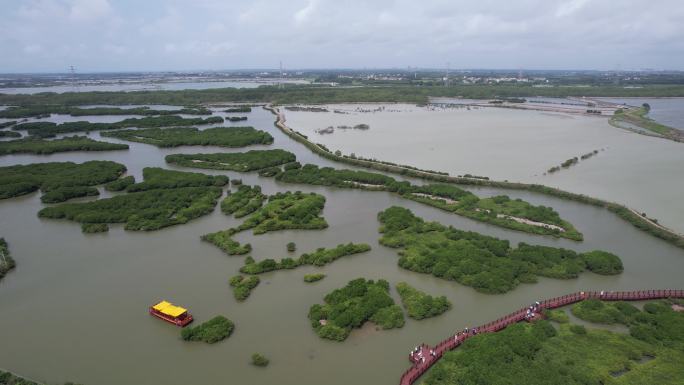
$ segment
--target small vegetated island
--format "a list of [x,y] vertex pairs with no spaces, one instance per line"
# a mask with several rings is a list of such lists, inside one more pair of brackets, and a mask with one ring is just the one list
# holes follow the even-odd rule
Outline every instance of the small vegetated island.
[[249,106],[240,106],[238,107],[232,107],[224,110],[225,113],[245,113],[253,111],[251,110],[253,109]]
[[325,204],[325,196],[313,193],[303,193],[298,191],[292,192],[278,193],[269,197],[267,203],[252,214],[238,227],[204,235],[202,239],[215,245],[230,255],[247,254],[252,249],[249,244],[243,246],[231,238],[235,233],[251,229],[255,235],[263,234],[270,231],[302,229],[306,230],[323,229],[329,227],[324,218],[320,216]]
[[16,267],[15,261],[13,259],[10,254],[9,247],[7,243],[4,238],[0,238],[0,279],[2,279],[8,272]]
[[232,333],[234,329],[234,323],[229,319],[223,316],[219,315],[195,327],[190,326],[181,330],[181,336],[183,340],[190,341],[200,341],[211,344],[221,341],[229,337]]
[[84,136],[73,136],[52,140],[48,140],[33,138],[25,138],[7,141],[0,141],[0,156],[5,155],[23,153],[39,154],[40,155],[60,152],[81,151],[104,151],[125,150],[129,148],[127,144],[122,144],[97,141]]
[[436,316],[445,312],[451,308],[451,303],[447,300],[445,296],[434,297],[416,289],[404,282],[400,282],[395,286],[401,298],[402,303],[407,310],[409,317],[419,320]]
[[39,218],[66,219],[82,223],[84,232],[92,232],[91,227],[114,223],[125,223],[125,230],[156,230],[169,226],[186,223],[190,220],[211,213],[222,193],[222,187],[228,183],[228,178],[224,176],[212,176],[203,174],[166,170],[158,168],[145,168],[143,172],[144,182],[129,185],[124,189],[129,193],[85,203],[67,203],[45,208],[38,212]]
[[549,207],[532,205],[519,199],[512,199],[504,195],[487,198],[481,198],[470,192],[452,185],[442,184],[432,184],[420,186],[412,185],[408,182],[401,182],[383,174],[326,167],[322,168],[315,165],[308,164],[300,168],[287,168],[276,176],[277,180],[284,182],[386,191],[395,193],[403,197],[469,218],[503,227],[535,234],[548,235],[581,241],[584,237],[568,222],[562,219],[556,211]]
[[312,326],[320,337],[338,341],[342,341],[346,339],[353,328],[360,328],[365,322],[370,321],[384,329],[401,328],[405,322],[402,310],[389,295],[389,283],[381,279],[376,281],[359,278],[349,282],[345,287],[333,291],[325,296],[323,305],[315,304],[310,308],[308,316]]
[[257,366],[262,367],[268,366],[269,362],[270,362],[269,359],[262,355],[258,353],[254,353],[251,357],[251,361],[253,365]]
[[235,299],[239,301],[243,301],[248,298],[252,291],[260,282],[260,278],[256,276],[245,277],[241,275],[237,275],[230,278],[229,283],[232,288]]
[[6,199],[31,193],[40,189],[43,193],[40,200],[44,203],[58,203],[77,197],[99,195],[98,190],[94,186],[117,180],[127,170],[124,165],[110,161],[90,161],[79,164],[70,162],[56,162],[0,167],[0,199]]
[[517,248],[511,248],[509,241],[468,231],[463,231],[434,222],[426,222],[407,209],[395,206],[379,213],[378,218],[381,224],[380,231],[382,235],[380,242],[384,246],[401,249],[398,263],[400,267],[417,272],[430,274],[443,279],[456,281],[484,293],[504,293],[511,290],[521,283],[535,283],[538,276],[562,279],[576,278],[585,269],[601,274],[619,274],[623,269],[620,258],[607,252],[592,252],[580,254],[568,249],[532,245],[520,243]]
[[59,124],[52,122],[43,121],[22,123],[11,128],[16,131],[26,130],[29,135],[33,137],[49,138],[54,137],[58,134],[96,131],[113,130],[131,127],[145,128],[186,126],[212,124],[223,123],[223,118],[219,117],[201,118],[183,118],[179,116],[162,116],[158,117],[132,118],[113,123],[94,123],[86,121],[65,122]]
[[[425,384],[431,385],[472,384],[503,384],[520,383],[536,385],[549,384],[571,385],[588,384],[658,384],[669,385],[680,384],[684,371],[684,313],[673,311],[672,302],[664,300],[645,304],[643,312],[629,304],[611,303],[604,304],[605,309],[612,309],[621,314],[630,332],[626,334],[566,323],[559,325],[558,331],[547,321],[514,324],[497,333],[481,334],[468,339],[457,349],[446,353],[425,377]],[[591,303],[590,308],[598,306]]]
[[271,150],[255,150],[239,153],[188,154],[172,154],[165,157],[166,162],[180,166],[206,169],[227,170],[242,172],[246,172],[278,166],[296,161],[296,157],[293,153],[279,149]]
[[51,114],[59,114],[75,116],[125,115],[144,115],[148,116],[155,115],[175,115],[179,114],[192,115],[211,115],[212,111],[203,107],[189,107],[171,110],[156,110],[145,106],[129,108],[109,107],[81,107],[75,106],[40,104],[41,105],[23,106],[13,106],[1,111],[0,112],[0,118],[9,118],[11,119],[48,116]]
[[106,131],[101,133],[102,136],[143,143],[154,145],[160,147],[175,147],[183,145],[192,145],[207,146],[211,145],[225,147],[243,147],[258,144],[273,144],[273,138],[269,133],[249,127],[219,127],[202,130],[192,127],[163,128],[128,130]]
[[271,271],[286,269],[293,269],[297,267],[306,265],[323,266],[343,257],[366,252],[372,250],[369,244],[359,244],[349,243],[338,245],[337,247],[328,249],[324,248],[320,248],[310,253],[304,253],[298,259],[288,258],[284,258],[279,261],[272,259],[265,259],[256,263],[251,257],[246,259],[245,264],[239,271],[246,274],[260,274]]
[[325,278],[326,276],[326,274],[320,273],[315,273],[313,274],[308,274],[304,276],[303,280],[307,283],[311,283],[319,281]]

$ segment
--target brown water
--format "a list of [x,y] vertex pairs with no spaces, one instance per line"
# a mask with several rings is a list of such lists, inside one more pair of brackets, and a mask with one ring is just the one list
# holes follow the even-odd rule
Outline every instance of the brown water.
[[[494,179],[544,184],[625,204],[647,214],[679,232],[684,233],[684,207],[681,203],[681,196],[684,191],[684,144],[658,138],[644,136],[610,126],[606,117],[587,116],[492,108],[484,108],[435,110],[406,105],[387,105],[384,112],[364,113],[356,112],[358,105],[338,105],[330,108],[350,112],[346,114],[285,111],[288,125],[308,136],[312,141],[326,145],[329,149],[423,168],[448,172],[452,175],[475,174]],[[567,159],[600,149],[605,149],[597,155],[572,167],[553,174],[544,175],[549,168],[559,165]],[[321,135],[314,130],[331,126],[361,124],[370,124],[370,130],[336,130],[333,134]],[[378,106],[361,106],[369,110]]]
[[[281,384],[304,385],[395,384],[408,365],[407,354],[419,342],[435,343],[457,329],[489,321],[535,300],[579,290],[609,290],[683,287],[684,252],[637,230],[605,210],[525,192],[506,192],[510,195],[553,207],[586,235],[583,243],[518,233],[479,223],[385,193],[281,184],[254,174],[227,173],[231,178],[240,177],[247,183],[261,185],[266,192],[297,190],[321,192],[327,199],[324,215],[331,226],[324,231],[285,231],[256,236],[244,232],[238,240],[253,243],[255,259],[286,256],[285,243],[295,241],[300,252],[347,242],[368,242],[374,248],[371,252],[342,259],[324,268],[307,267],[261,275],[262,281],[245,303],[236,303],[227,282],[243,263],[243,257],[230,257],[199,239],[200,235],[233,226],[239,222],[217,211],[184,225],[148,233],[128,232],[116,225],[106,234],[83,235],[78,224],[37,218],[36,213],[42,206],[38,194],[0,201],[0,234],[8,240],[19,267],[0,282],[0,366],[50,384],[69,380],[91,385],[150,384],[154,385]],[[600,248],[619,254],[625,263],[625,273],[612,278],[587,273],[575,280],[541,279],[538,284],[524,285],[505,295],[484,295],[462,285],[403,270],[396,265],[396,251],[377,245],[377,212],[393,205],[405,206],[425,218],[507,239],[586,250]],[[393,285],[402,280],[430,293],[446,295],[455,306],[442,316],[422,321],[408,320],[404,329],[377,332],[370,327],[355,331],[343,344],[317,338],[306,317],[310,305],[321,302],[325,294],[356,277],[385,278]],[[221,313],[236,322],[235,332],[228,340],[212,345],[180,341],[178,328],[148,316],[147,307],[162,298],[189,307],[199,323]],[[0,156],[0,165],[50,161],[108,159],[124,163],[138,179],[144,166],[165,166],[163,158],[168,153],[230,151],[216,148],[192,148],[162,149],[132,142],[130,151],[99,153],[69,153],[46,156]],[[295,151],[300,161],[331,165],[275,130],[272,114],[256,108],[247,123],[273,133],[276,147]],[[252,352],[261,352],[272,360],[265,370],[248,364]],[[304,284],[303,275],[320,271],[329,276],[316,284]],[[502,192],[492,189],[477,189],[477,194],[488,195]]]

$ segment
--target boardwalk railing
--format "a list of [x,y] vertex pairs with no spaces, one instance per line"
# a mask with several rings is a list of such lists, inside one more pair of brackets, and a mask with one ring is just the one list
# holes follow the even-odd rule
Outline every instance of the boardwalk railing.
[[[523,308],[496,320],[472,329],[467,333],[457,333],[431,347],[425,344],[421,344],[417,353],[409,357],[415,363],[401,375],[400,385],[411,385],[442,357],[444,353],[459,346],[468,338],[476,334],[496,332],[501,330],[510,325],[524,320],[528,314],[528,308]],[[639,291],[583,291],[540,301],[537,310],[553,309],[575,303],[586,299],[593,298],[606,301],[633,301],[670,298],[684,298],[684,290],[643,290]],[[423,359],[416,359],[419,355]]]

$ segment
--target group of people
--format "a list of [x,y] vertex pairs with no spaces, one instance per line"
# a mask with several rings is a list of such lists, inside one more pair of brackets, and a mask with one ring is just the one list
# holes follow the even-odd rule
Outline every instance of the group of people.
[[541,309],[540,305],[541,305],[539,301],[536,301],[536,302],[527,308],[525,318],[527,320],[533,319],[538,311]]
[[[420,362],[421,364],[425,362],[425,358],[423,354],[423,350],[421,346],[417,346],[411,351],[410,355],[415,362]],[[436,357],[436,353],[433,349],[429,349],[429,353],[431,357]]]
[[474,335],[478,334],[478,330],[477,328],[473,328],[471,329],[467,327],[466,327],[462,330],[464,331],[459,331],[455,333],[454,338],[456,342],[458,340],[460,336],[465,336]]

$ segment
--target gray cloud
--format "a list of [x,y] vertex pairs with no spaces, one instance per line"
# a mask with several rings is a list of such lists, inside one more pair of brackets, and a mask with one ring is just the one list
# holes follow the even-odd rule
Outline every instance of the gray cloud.
[[442,67],[448,62],[455,68],[645,69],[684,69],[684,4],[679,0],[653,0],[646,3],[634,0],[611,2],[596,0],[481,0],[475,1],[441,0],[294,0],[285,2],[274,0],[147,0],[0,0],[3,17],[0,23],[0,72],[61,71],[73,64],[84,71],[258,68],[276,67],[280,59],[290,68],[353,67]]

